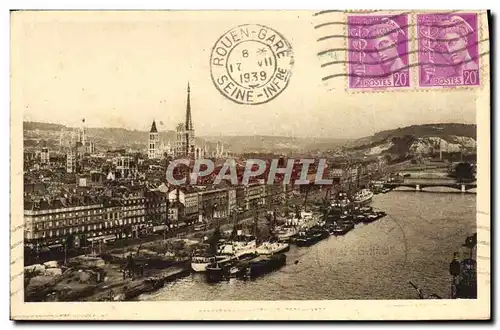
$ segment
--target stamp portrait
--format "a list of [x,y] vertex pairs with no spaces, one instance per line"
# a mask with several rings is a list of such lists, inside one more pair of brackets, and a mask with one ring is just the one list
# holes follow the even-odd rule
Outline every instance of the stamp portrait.
[[410,73],[408,65],[408,15],[402,14],[395,16],[348,15],[348,35],[348,88],[357,90],[372,89],[404,88],[410,86]]
[[434,14],[418,14],[417,19],[419,75],[419,87],[439,87],[476,86],[480,84],[478,38],[478,24],[477,13],[464,13],[442,14],[436,13]]
[[270,28],[260,25],[250,24],[236,27],[227,32],[217,40],[212,50],[210,61],[211,75],[215,86],[222,95],[237,103],[244,104],[260,104],[265,103],[275,98],[287,87],[291,74],[291,69],[293,65],[293,55],[291,45],[282,35]]

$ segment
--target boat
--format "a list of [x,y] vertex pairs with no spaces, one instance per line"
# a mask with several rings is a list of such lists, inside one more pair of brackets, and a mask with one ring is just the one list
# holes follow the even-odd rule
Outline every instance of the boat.
[[343,223],[346,222],[347,222],[353,218],[349,215],[342,215],[339,217],[339,221]]
[[207,282],[218,282],[223,280],[224,279],[229,277],[229,268],[225,267],[220,264],[216,262],[210,264],[206,267],[206,271],[205,274]]
[[354,203],[361,205],[367,204],[370,203],[374,195],[372,191],[368,189],[363,189],[357,193],[354,198]]
[[279,242],[288,242],[292,239],[297,235],[299,231],[297,227],[292,226],[290,227],[283,227],[277,230],[276,232],[276,236]]
[[328,230],[330,234],[330,235],[339,236],[347,234],[347,233],[353,229],[354,229],[354,224],[351,222],[342,222],[344,223],[339,223],[329,226]]
[[261,245],[257,246],[256,250],[255,250],[257,254],[262,255],[272,255],[286,252],[290,250],[290,247],[288,243],[274,242],[263,242]]
[[309,246],[310,246],[318,242],[323,239],[323,234],[319,232],[314,232],[307,230],[309,231],[305,231],[299,232],[298,236],[295,239],[295,244],[300,247]]
[[254,259],[258,257],[258,254],[254,253],[249,253],[239,257],[238,259],[235,259],[229,270],[229,276],[232,277],[245,277],[247,274],[248,269],[247,268],[247,262]]
[[286,254],[275,254],[277,255],[263,256],[258,256],[258,257],[245,262],[242,262],[239,266],[239,277],[246,278],[254,278],[271,272],[280,268],[286,264]]
[[133,299],[141,294],[151,292],[159,289],[164,286],[164,279],[159,277],[149,277],[140,282],[131,284],[129,287],[127,287],[124,293],[124,299],[127,300]]
[[[285,243],[271,241],[267,241],[261,244],[258,244],[254,251],[257,256],[250,254],[243,255],[238,258],[228,272],[232,276],[243,278],[253,278],[264,274],[279,268],[286,263],[286,255],[282,252],[289,251],[289,244]],[[257,212],[254,212],[254,232],[256,241],[260,242],[259,236]]]
[[215,263],[215,262],[222,265],[229,263],[231,260],[231,256],[227,255],[207,256],[194,255],[191,259],[191,267],[193,271],[198,272],[205,272],[208,265]]
[[357,210],[361,213],[369,213],[373,211],[373,208],[369,206],[363,206],[361,207]]
[[249,253],[254,253],[257,246],[256,236],[252,235],[244,234],[242,230],[237,228],[237,217],[233,214],[234,220],[233,233],[230,238],[221,248],[221,254],[230,255],[236,258]]
[[377,213],[370,213],[366,215],[365,216],[363,222],[366,223],[370,223],[375,221],[379,219],[380,218]]
[[259,257],[250,261],[250,277],[256,277],[278,269],[286,264],[286,254],[277,254],[279,255],[267,256]]
[[219,246],[219,242],[221,238],[220,228],[218,224],[212,235],[209,240],[208,249],[202,252],[195,251],[191,260],[191,268],[196,272],[204,272],[207,270],[207,266],[214,264],[221,265],[221,266],[228,263],[232,260],[233,256],[231,255],[221,254],[221,249]]
[[310,228],[309,229],[310,232],[315,234],[319,234],[320,236],[320,240],[324,239],[329,237],[329,233],[324,226],[324,224],[320,225],[315,225]]
[[354,216],[353,217],[353,222],[357,224],[363,222],[365,222],[365,215],[363,214],[358,214]]
[[382,211],[373,211],[364,215],[364,219],[362,221],[365,223],[370,223],[379,219],[387,215],[386,212]]
[[240,265],[234,265],[236,266],[232,266],[229,271],[229,276],[233,278],[243,278],[247,276],[248,268],[239,266]]
[[331,202],[330,206],[334,209],[343,209],[348,207],[350,202],[348,201],[350,200],[335,200]]
[[332,209],[342,209],[346,208],[351,204],[351,200],[349,198],[347,193],[343,192],[339,192],[336,196],[332,196],[332,197],[330,205]]
[[255,239],[254,237],[253,240],[249,241],[243,241],[235,240],[225,245],[227,250],[227,245],[230,245],[232,248],[232,255],[237,258],[238,258],[243,255],[250,253],[254,253],[257,247],[257,243]]

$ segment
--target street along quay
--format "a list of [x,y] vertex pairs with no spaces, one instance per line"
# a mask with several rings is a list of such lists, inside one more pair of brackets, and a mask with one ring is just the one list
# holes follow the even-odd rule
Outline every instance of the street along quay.
[[[362,264],[369,268],[372,263],[388,266],[373,273],[372,284],[381,283],[386,270],[397,274],[397,280],[391,284],[399,290],[391,291],[389,285],[384,292],[395,292],[394,298],[415,299],[415,291],[407,282],[417,283],[424,291],[433,292],[442,297],[448,297],[450,286],[446,268],[423,264],[417,256],[423,250],[419,246],[435,235],[444,235],[452,228],[439,221],[431,221],[436,216],[418,208],[423,198],[429,204],[456,205],[457,216],[448,212],[451,219],[462,224],[460,230],[466,232],[473,229],[464,221],[462,205],[467,206],[473,196],[456,194],[416,194],[412,192],[396,192],[374,195],[372,200],[363,204],[351,203],[340,198],[331,201],[327,212],[319,207],[311,206],[309,210],[298,208],[286,214],[267,212],[254,212],[251,218],[221,221],[218,227],[203,231],[179,234],[175,237],[158,238],[152,241],[132,244],[123,247],[118,243],[102,252],[70,258],[65,263],[60,261],[28,266],[25,271],[27,280],[26,301],[104,301],[189,299],[199,293],[203,299],[215,299],[227,297],[242,299],[277,299],[277,290],[284,285],[295,289],[279,291],[290,299],[324,298],[322,292],[297,290],[310,285],[305,278],[312,280],[318,276],[325,276],[344,287],[349,296],[356,297],[360,289],[345,282],[350,276],[356,278],[363,275],[349,272]],[[194,272],[192,265],[193,259],[202,249],[208,258],[204,271]],[[435,251],[446,265],[460,243],[454,241],[446,243],[453,251]],[[210,257],[223,255],[231,260],[223,265],[212,264]],[[421,234],[416,242],[406,234],[417,231],[416,227],[432,232]],[[310,244],[301,246],[300,237],[318,237]],[[401,272],[402,265],[411,265],[413,272],[411,276]],[[220,285],[236,285],[238,292],[221,290]],[[381,290],[370,292],[372,298],[385,297]],[[326,285],[326,293],[335,296],[336,291]],[[446,241],[453,237],[464,238],[457,234],[440,238]],[[214,276],[209,267],[222,270]],[[424,225],[420,217],[429,219]]]

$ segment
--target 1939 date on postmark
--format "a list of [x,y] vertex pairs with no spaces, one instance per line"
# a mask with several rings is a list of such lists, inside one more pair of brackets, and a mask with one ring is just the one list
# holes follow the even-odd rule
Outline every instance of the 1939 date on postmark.
[[286,89],[291,76],[294,61],[292,48],[289,42],[280,34],[272,29],[262,25],[248,24],[233,28],[220,37],[213,47],[210,60],[211,75],[215,86],[222,95],[237,103],[254,105],[268,102],[276,97]]
[[432,14],[417,14],[419,77],[419,87],[441,87],[474,86],[480,84],[478,38],[478,18],[476,13],[457,13],[449,14],[436,13]]
[[395,16],[371,15],[351,15],[347,16],[348,42],[348,88],[356,90],[363,90],[403,88],[410,87],[410,72],[408,62],[408,14],[400,14]]

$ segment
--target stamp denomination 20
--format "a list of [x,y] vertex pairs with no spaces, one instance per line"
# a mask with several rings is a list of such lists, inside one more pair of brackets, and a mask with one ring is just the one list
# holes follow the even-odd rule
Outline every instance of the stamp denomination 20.
[[348,15],[348,88],[357,90],[372,89],[404,88],[410,86],[410,73],[408,63],[408,15],[402,14],[396,16]]
[[212,81],[222,95],[239,104],[260,104],[265,103],[275,98],[287,87],[291,74],[293,63],[293,54],[291,44],[281,35],[272,29],[261,25],[250,24],[236,27],[224,34],[216,43],[212,50],[210,62]]
[[477,13],[459,13],[447,14],[435,13],[433,14],[421,14],[417,15],[419,73],[419,87],[443,87],[472,86],[480,84],[479,75],[478,26]]

